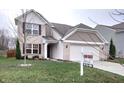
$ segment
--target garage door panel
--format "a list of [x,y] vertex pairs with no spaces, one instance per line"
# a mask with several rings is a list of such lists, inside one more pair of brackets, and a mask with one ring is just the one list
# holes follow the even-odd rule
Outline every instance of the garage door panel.
[[81,53],[81,46],[75,45],[70,45],[70,60],[73,61],[80,61],[82,56]]
[[[71,44],[70,47],[70,60],[72,61],[76,61],[80,62],[80,60],[83,60],[83,55],[84,54],[92,54],[93,56],[93,60],[99,60],[99,47],[97,46],[84,46],[73,44]],[[82,55],[82,53],[81,52],[83,48],[83,53]]]
[[93,55],[93,60],[99,60],[99,47],[95,46],[84,46],[82,47],[84,51],[83,50],[84,54],[89,54]]

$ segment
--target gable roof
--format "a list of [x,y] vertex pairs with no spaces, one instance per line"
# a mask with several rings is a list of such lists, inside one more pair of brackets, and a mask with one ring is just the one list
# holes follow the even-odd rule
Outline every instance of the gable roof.
[[107,44],[108,43],[100,33],[96,30],[87,29],[81,28],[77,28],[75,29],[70,33],[63,38],[62,40],[68,40],[77,41],[90,42],[95,42],[106,43]]
[[73,27],[79,28],[90,29],[94,29],[84,24],[81,23]]
[[124,22],[117,24],[110,27],[117,29],[124,29]]
[[81,29],[77,29],[77,31],[66,39],[67,40],[72,40],[76,41],[74,40],[78,41],[91,42],[103,42],[97,35],[95,31],[90,32],[92,31],[82,31]]
[[15,23],[18,24],[16,22],[22,17],[24,16],[22,15],[27,15],[32,12],[34,13],[41,18],[47,23],[48,23],[48,25],[52,27],[53,25],[46,19],[39,13],[33,9],[32,9],[28,11],[27,11],[21,15],[15,18]]
[[95,28],[99,26],[108,27],[112,27],[110,26],[104,25],[98,24],[98,26],[97,24]]
[[32,12],[34,13],[41,18],[53,29],[58,32],[61,37],[64,37],[65,36],[74,30],[74,29],[79,28],[90,29],[94,29],[86,25],[81,23],[75,26],[65,25],[67,24],[53,23],[49,22],[48,20],[44,18],[41,14],[36,11],[32,9],[19,16],[15,18],[15,24],[19,19],[20,18],[24,15],[26,15]]
[[72,26],[64,24],[56,23],[52,23],[54,27],[51,27],[56,30],[57,30],[58,33],[62,36],[64,36],[67,31],[72,28]]
[[64,24],[56,23],[52,23],[54,27],[51,27],[54,29],[63,37],[72,32],[74,29],[79,28],[90,29],[94,30],[94,29],[86,25],[81,23],[75,26],[72,26]]
[[117,30],[113,28],[110,26],[102,25],[98,25],[94,28],[100,30],[101,28],[98,29],[98,27],[103,27],[111,29],[114,31],[115,31]]
[[110,26],[118,32],[124,32],[124,22],[117,24],[112,26]]
[[118,32],[116,33],[120,32],[124,32],[124,22],[111,26],[101,25],[97,25],[95,28],[98,26],[109,27],[107,28],[114,29],[112,30]]
[[81,23],[75,26],[72,26],[64,24],[56,23],[51,23],[54,25],[53,29],[57,30],[59,34],[63,37],[65,36],[74,30],[74,29],[79,28],[90,29],[94,29],[86,25]]
[[67,31],[67,33],[65,33],[65,36],[72,32],[74,29],[81,28],[86,29],[90,29],[94,30],[94,29],[84,24],[81,23],[77,25],[72,27],[72,28]]

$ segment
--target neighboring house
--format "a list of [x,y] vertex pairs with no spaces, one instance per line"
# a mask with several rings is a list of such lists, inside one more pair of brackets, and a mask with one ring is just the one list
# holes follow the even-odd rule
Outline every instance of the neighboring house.
[[[78,61],[82,60],[83,56],[82,53],[87,55],[88,54],[93,55],[93,60],[99,60],[103,59],[104,60],[108,57],[102,53],[102,52],[107,49],[105,48],[107,43],[108,43],[97,31],[92,28],[87,26],[83,24],[75,25],[77,26],[72,26],[61,24],[55,23],[51,23],[47,20],[40,14],[34,10],[30,10],[24,14],[14,19],[18,29],[18,36],[20,44],[21,54],[23,57],[26,49],[26,51],[28,58],[32,58],[34,56],[38,56],[41,58],[46,58],[44,59],[50,58],[57,59],[74,61]],[[26,48],[25,50],[24,43],[24,31],[25,31],[27,35],[26,40]],[[26,16],[26,22],[23,17],[25,14]]]
[[5,35],[1,35],[0,38],[0,50],[7,50],[8,48],[8,42],[9,40]]
[[[121,24],[117,24],[112,26],[98,25],[95,27],[102,35],[109,43],[111,39],[112,38],[114,45],[115,43],[116,49],[116,56],[119,57],[124,58],[124,42],[123,44],[124,36],[124,23],[119,23]],[[109,52],[109,48],[108,46],[108,50]]]
[[8,43],[8,49],[11,50],[16,49],[16,38],[9,38]]

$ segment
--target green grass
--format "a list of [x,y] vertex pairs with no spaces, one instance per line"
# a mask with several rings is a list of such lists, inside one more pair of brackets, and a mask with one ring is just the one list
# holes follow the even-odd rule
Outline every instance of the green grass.
[[44,82],[48,83],[55,82],[59,83],[63,82],[67,83],[74,82],[93,82],[124,82],[124,77],[114,74],[100,70],[93,68],[85,67],[84,70],[84,76],[81,77],[80,74],[80,65],[77,63],[70,63],[68,62],[62,63],[43,60],[27,60],[27,63],[31,63],[32,65],[32,67],[19,67],[18,65],[24,62],[22,61],[24,60],[17,60],[14,58],[8,58],[0,57],[0,82],[14,83],[19,82],[24,83],[22,82],[26,83],[30,82],[31,83],[37,83]]
[[124,58],[117,58],[113,60],[108,60],[108,61],[117,63],[122,64],[124,64]]

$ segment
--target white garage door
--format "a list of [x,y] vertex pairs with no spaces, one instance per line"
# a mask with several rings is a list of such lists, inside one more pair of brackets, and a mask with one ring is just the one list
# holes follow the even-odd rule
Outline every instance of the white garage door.
[[86,54],[92,54],[93,56],[93,60],[99,60],[99,50],[98,52],[99,49],[98,48],[100,47],[96,46],[80,46],[82,45],[71,44],[70,47],[70,60],[73,61],[81,62],[79,61],[83,59],[83,56],[81,52],[83,48],[83,53]]

